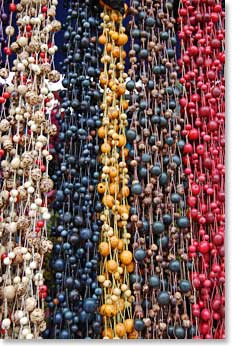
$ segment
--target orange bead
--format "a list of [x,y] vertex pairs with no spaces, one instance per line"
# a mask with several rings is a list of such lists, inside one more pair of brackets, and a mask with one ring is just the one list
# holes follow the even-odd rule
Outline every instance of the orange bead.
[[122,196],[124,197],[128,197],[130,192],[129,188],[127,187],[129,186],[123,186],[120,192],[121,192]]
[[103,35],[100,35],[98,39],[99,43],[103,45],[106,44],[107,40],[106,36],[102,34]]
[[111,36],[112,40],[116,41],[117,40],[119,36],[118,32],[113,32]]
[[109,244],[106,242],[101,242],[99,245],[99,251],[101,255],[105,257],[109,255],[110,253]]
[[115,195],[116,192],[117,194],[118,189],[118,185],[114,184],[116,183],[111,183],[109,186],[109,191],[111,195]]
[[110,260],[106,262],[108,263],[106,264],[108,272],[113,273],[117,271],[118,267],[118,265],[116,261],[114,260]]
[[123,50],[122,53],[122,57],[125,61],[127,55],[126,51]]
[[105,206],[111,209],[112,208],[114,204],[114,200],[113,196],[109,195],[106,195],[104,196],[102,201]]
[[100,309],[100,313],[101,315],[105,315],[105,312],[106,304],[102,304],[104,305],[101,305]]
[[97,187],[98,191],[100,194],[104,194],[105,190],[105,184],[101,183],[99,183]]
[[117,22],[118,22],[119,18],[118,14],[114,11],[110,14],[112,15],[110,16],[112,21]]
[[133,256],[131,251],[125,250],[120,254],[120,259],[123,264],[128,265],[132,262]]
[[101,149],[102,153],[109,153],[111,151],[111,147],[110,144],[106,143],[104,143],[101,145]]
[[132,332],[128,334],[128,339],[138,339],[138,332],[135,330],[132,331]]
[[122,323],[118,323],[115,328],[116,333],[119,337],[123,337],[126,333],[126,329],[124,324]]
[[126,269],[128,273],[132,273],[134,270],[134,262],[131,262],[130,264],[126,266]]
[[132,319],[126,319],[124,322],[125,328],[127,333],[131,333],[133,332],[134,324],[134,320]]
[[113,339],[113,332],[111,328],[107,328],[103,330],[102,335],[104,337],[108,337],[109,339]]
[[98,137],[102,139],[105,138],[106,134],[106,128],[102,126],[98,129]]
[[111,317],[116,315],[117,311],[116,306],[108,304],[107,304],[105,308],[105,314],[107,317]]
[[128,37],[125,33],[121,33],[121,35],[120,33],[117,41],[117,44],[120,46],[125,45],[128,41]]
[[118,237],[117,236],[113,236],[111,237],[110,238],[110,242],[111,246],[113,249],[117,248],[119,241]]
[[119,111],[115,108],[114,107],[110,107],[109,110],[109,111],[108,115],[110,119],[117,119],[119,115]]
[[123,250],[124,246],[124,243],[123,239],[119,239],[118,246],[117,247],[119,251]]
[[106,74],[102,73],[101,72],[99,79],[101,86],[103,86],[107,84],[108,82],[108,76]]
[[118,172],[117,168],[112,166],[111,165],[109,174],[111,178],[113,178],[117,176]]
[[124,213],[129,213],[129,207],[125,205],[121,205],[118,207],[118,211],[120,215]]
[[121,158],[123,153],[124,155],[124,157],[127,158],[129,153],[129,150],[125,147],[120,150],[120,154]]
[[124,94],[125,94],[126,88],[124,84],[119,84],[117,90],[118,95],[120,95],[120,96]]
[[126,110],[128,109],[129,105],[129,104],[128,100],[123,100],[122,103],[123,109]]
[[126,137],[123,135],[119,135],[118,146],[121,147],[126,145]]
[[112,53],[113,57],[118,58],[120,57],[120,51],[119,46],[118,48],[117,46],[113,48]]
[[112,49],[112,44],[111,43],[107,43],[106,48],[107,53],[110,53]]

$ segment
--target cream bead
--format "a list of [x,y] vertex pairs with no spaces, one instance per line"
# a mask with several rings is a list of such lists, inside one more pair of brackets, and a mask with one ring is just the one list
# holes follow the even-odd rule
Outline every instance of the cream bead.
[[36,301],[37,300],[33,297],[28,297],[30,298],[27,298],[25,302],[26,310],[28,312],[30,312],[34,310],[37,304]]
[[15,276],[17,277],[14,277],[13,282],[15,284],[19,284],[21,282],[21,278],[19,276]]
[[15,288],[13,285],[9,285],[9,286],[4,287],[3,292],[5,298],[9,300],[13,300],[15,296],[16,293]]
[[17,231],[17,223],[15,222],[11,222],[8,226],[8,230],[9,232],[14,233]]
[[27,284],[28,284],[29,280],[30,281],[28,277],[24,276],[22,278],[22,283]]

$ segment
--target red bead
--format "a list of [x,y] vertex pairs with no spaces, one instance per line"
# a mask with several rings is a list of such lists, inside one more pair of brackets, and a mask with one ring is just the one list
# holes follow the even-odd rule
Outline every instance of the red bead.
[[9,5],[9,9],[11,12],[15,12],[17,8],[16,4],[12,3],[10,4]]
[[3,155],[4,157],[5,151],[2,149],[0,149],[0,159]]
[[37,223],[37,227],[38,227],[42,228],[44,225],[44,221],[42,220],[38,220]]
[[205,241],[201,241],[203,242],[200,242],[199,247],[198,245],[199,251],[203,254],[205,254],[209,252],[209,243]]

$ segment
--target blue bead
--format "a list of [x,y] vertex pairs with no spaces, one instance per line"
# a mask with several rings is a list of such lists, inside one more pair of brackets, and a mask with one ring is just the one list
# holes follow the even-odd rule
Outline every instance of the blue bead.
[[157,300],[160,305],[165,305],[169,304],[170,298],[170,296],[168,292],[162,291],[164,292],[160,292],[157,297]]
[[134,256],[137,261],[143,261],[146,256],[146,253],[144,249],[140,248],[141,249],[137,249],[135,252]]
[[135,330],[140,331],[141,331],[145,328],[145,324],[143,320],[139,319],[135,319],[134,322],[134,326]]
[[149,283],[151,287],[156,288],[158,288],[160,285],[160,278],[156,275],[152,275],[149,279]]

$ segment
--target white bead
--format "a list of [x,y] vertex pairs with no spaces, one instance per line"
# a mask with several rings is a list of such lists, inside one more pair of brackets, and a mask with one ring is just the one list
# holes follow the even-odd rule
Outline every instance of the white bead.
[[37,132],[37,125],[36,124],[32,124],[31,127],[31,131],[35,132],[36,130]]
[[10,195],[14,197],[17,197],[18,195],[18,190],[14,189],[13,188],[10,192]]
[[28,193],[33,194],[35,190],[33,186],[31,186],[27,189]]
[[49,213],[43,213],[42,217],[43,217],[44,220],[49,220],[51,218],[51,214]]
[[24,317],[20,318],[20,324],[22,325],[26,325],[28,323],[28,319],[25,315]]
[[48,93],[48,89],[46,87],[42,87],[44,88],[41,88],[40,92],[42,93],[40,94],[47,95]]
[[37,281],[38,281],[43,279],[43,274],[39,272],[40,273],[36,273],[34,276],[34,280]]
[[11,264],[11,261],[9,257],[5,257],[7,258],[4,258],[3,262],[6,266],[7,265]]
[[33,334],[30,333],[26,335],[26,339],[28,340],[33,339]]
[[5,329],[9,329],[11,324],[11,323],[10,319],[6,318],[2,320],[2,328]]
[[37,263],[34,261],[33,260],[30,264],[30,269],[34,269],[33,270],[37,268]]
[[29,251],[28,250],[26,247],[22,247],[21,249],[21,253],[24,254],[25,254]]
[[30,205],[30,209],[35,210],[37,210],[37,205],[34,203],[33,203]]
[[45,149],[42,151],[42,155],[44,156],[48,156],[49,155],[49,151]]
[[42,207],[41,206],[40,211],[42,214],[48,212],[48,208],[46,207]]
[[31,269],[27,267],[25,271],[26,276],[29,277],[33,274],[32,273]]
[[48,155],[46,158],[47,161],[51,161],[53,158],[53,156],[52,155]]
[[9,252],[8,256],[10,259],[14,259],[15,258],[15,254],[12,250],[12,252]]
[[21,320],[20,319],[24,316],[24,312],[21,310],[16,310],[15,313],[15,319]]
[[48,52],[50,55],[54,55],[56,51],[57,50],[53,47],[52,47],[48,49]]
[[28,328],[24,328],[22,331],[22,335],[25,337],[30,333],[30,329]]
[[23,256],[25,260],[29,261],[31,258],[32,257],[30,253],[28,252]]
[[24,183],[24,187],[27,188],[29,188],[31,186],[31,182],[29,181],[28,181]]
[[23,72],[25,71],[25,67],[23,63],[18,63],[17,66],[17,70]]
[[42,199],[41,198],[37,198],[36,197],[35,202],[38,206],[42,205]]
[[35,218],[37,214],[35,210],[30,210],[29,213],[28,213],[31,218]]
[[44,145],[42,142],[38,141],[37,141],[35,145],[35,149],[37,150],[41,150]]

